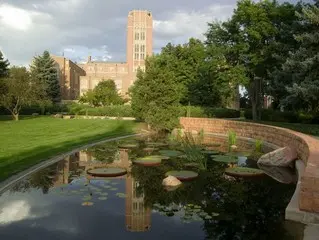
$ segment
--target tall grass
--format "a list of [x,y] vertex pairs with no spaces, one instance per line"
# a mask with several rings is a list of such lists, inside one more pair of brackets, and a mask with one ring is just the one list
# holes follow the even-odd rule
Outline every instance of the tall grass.
[[182,133],[182,131],[177,131],[177,133],[175,137],[175,141],[177,141],[181,144],[182,148],[185,153],[185,160],[190,163],[194,163],[198,164],[198,168],[202,170],[206,170],[207,168],[207,160],[203,153],[202,154],[204,135],[204,131],[202,130],[196,135],[191,134],[193,133],[188,132]]

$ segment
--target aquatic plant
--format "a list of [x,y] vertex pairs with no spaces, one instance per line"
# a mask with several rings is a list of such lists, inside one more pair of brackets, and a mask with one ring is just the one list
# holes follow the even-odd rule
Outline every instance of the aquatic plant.
[[148,157],[139,158],[133,161],[134,165],[135,164],[146,166],[157,166],[161,164],[162,158],[159,156],[146,156]]
[[233,168],[227,168],[224,173],[230,176],[237,177],[255,177],[264,175],[264,172],[261,170],[256,168],[240,167],[235,167]]
[[114,167],[110,167],[112,168],[102,168],[90,169],[86,172],[90,175],[100,177],[113,177],[125,175],[127,172],[128,171],[124,168]]
[[204,138],[203,131],[202,133],[195,136],[193,134],[189,133],[185,133],[183,137],[180,139],[183,150],[185,153],[185,158],[183,159],[189,163],[196,163],[198,164],[200,169],[205,170],[207,169],[207,160],[206,156],[202,153],[203,145],[203,136]]
[[255,142],[255,152],[261,153],[262,152],[263,142],[262,140],[258,140],[258,138]]
[[231,149],[231,146],[236,146],[237,140],[237,136],[235,132],[233,131],[229,131],[228,134],[228,149],[230,153]]
[[214,156],[213,154],[212,159],[213,161],[226,163],[233,164],[237,163],[238,161],[237,157],[232,156],[222,155]]
[[176,157],[183,154],[182,152],[174,150],[161,150],[158,152],[162,155],[170,157]]
[[166,173],[165,176],[173,176],[180,180],[181,181],[193,180],[194,179],[198,177],[198,173],[191,171],[170,171]]

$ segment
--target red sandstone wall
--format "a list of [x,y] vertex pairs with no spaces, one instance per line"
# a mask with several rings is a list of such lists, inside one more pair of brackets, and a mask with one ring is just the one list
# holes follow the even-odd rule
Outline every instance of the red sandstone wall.
[[299,158],[302,159],[306,166],[304,174],[302,178],[299,205],[299,209],[312,212],[319,212],[319,141],[316,139],[307,135],[287,129],[271,126],[253,123],[218,119],[198,118],[181,118],[180,123],[183,128],[188,131],[194,130],[199,131],[202,129],[207,133],[227,134],[228,131],[232,130],[236,132],[237,136],[252,138],[272,143],[278,146],[291,146],[297,150]]

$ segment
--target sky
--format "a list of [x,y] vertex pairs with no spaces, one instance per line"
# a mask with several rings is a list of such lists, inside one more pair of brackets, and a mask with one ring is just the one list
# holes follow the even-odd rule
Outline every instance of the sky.
[[207,23],[217,20],[225,20],[230,17],[236,4],[236,0],[163,0],[159,1],[151,0],[23,0],[0,0],[0,49],[9,60],[12,65],[28,65],[33,57],[40,54],[46,49],[52,54],[65,56],[76,62],[84,62],[90,54],[93,60],[106,61],[126,61],[126,27],[128,11],[135,9],[148,10],[152,12],[154,21],[153,52],[159,52],[169,41],[175,44],[187,42],[190,37],[204,39],[204,34],[207,29]]

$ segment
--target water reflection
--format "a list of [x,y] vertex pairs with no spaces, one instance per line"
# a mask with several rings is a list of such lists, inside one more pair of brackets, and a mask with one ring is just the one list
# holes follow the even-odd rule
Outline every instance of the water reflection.
[[[57,163],[34,174],[29,178],[19,182],[7,193],[0,197],[0,235],[4,234],[16,236],[16,229],[20,229],[29,221],[38,217],[39,221],[31,222],[23,230],[31,234],[31,239],[41,239],[37,232],[31,233],[35,228],[31,227],[40,225],[55,231],[63,227],[63,222],[68,220],[69,224],[64,224],[64,229],[73,229],[70,235],[56,238],[48,233],[41,238],[48,239],[84,239],[96,237],[100,240],[105,230],[112,236],[107,239],[181,239],[243,239],[247,240],[260,239],[295,239],[294,234],[290,234],[286,227],[284,219],[284,210],[294,190],[294,186],[281,184],[268,177],[256,180],[230,179],[224,177],[225,164],[208,161],[207,171],[200,171],[198,179],[192,182],[185,183],[179,188],[173,191],[168,191],[162,187],[162,180],[165,172],[183,168],[182,159],[177,158],[166,161],[158,167],[147,167],[132,165],[131,159],[148,154],[140,150],[146,147],[140,141],[140,148],[131,150],[119,149],[117,143],[104,144],[72,155]],[[98,178],[87,175],[86,171],[91,168],[107,166],[122,167],[128,169],[128,175],[114,178]],[[85,194],[91,194],[94,204],[90,207],[82,206],[78,196],[85,190]],[[125,192],[125,200],[115,197],[116,190],[112,192],[105,188],[115,182],[119,192]],[[107,200],[103,201],[95,200],[98,195],[98,188],[108,192]],[[184,206],[194,206],[202,211],[196,215],[192,212],[187,212]],[[61,220],[61,224],[52,224],[51,219],[56,221]],[[134,232],[139,232],[143,235],[130,235]],[[39,209],[36,215],[33,209]],[[64,191],[63,195],[55,194]],[[45,209],[52,211],[44,213]],[[10,220],[9,215],[15,218]]]

